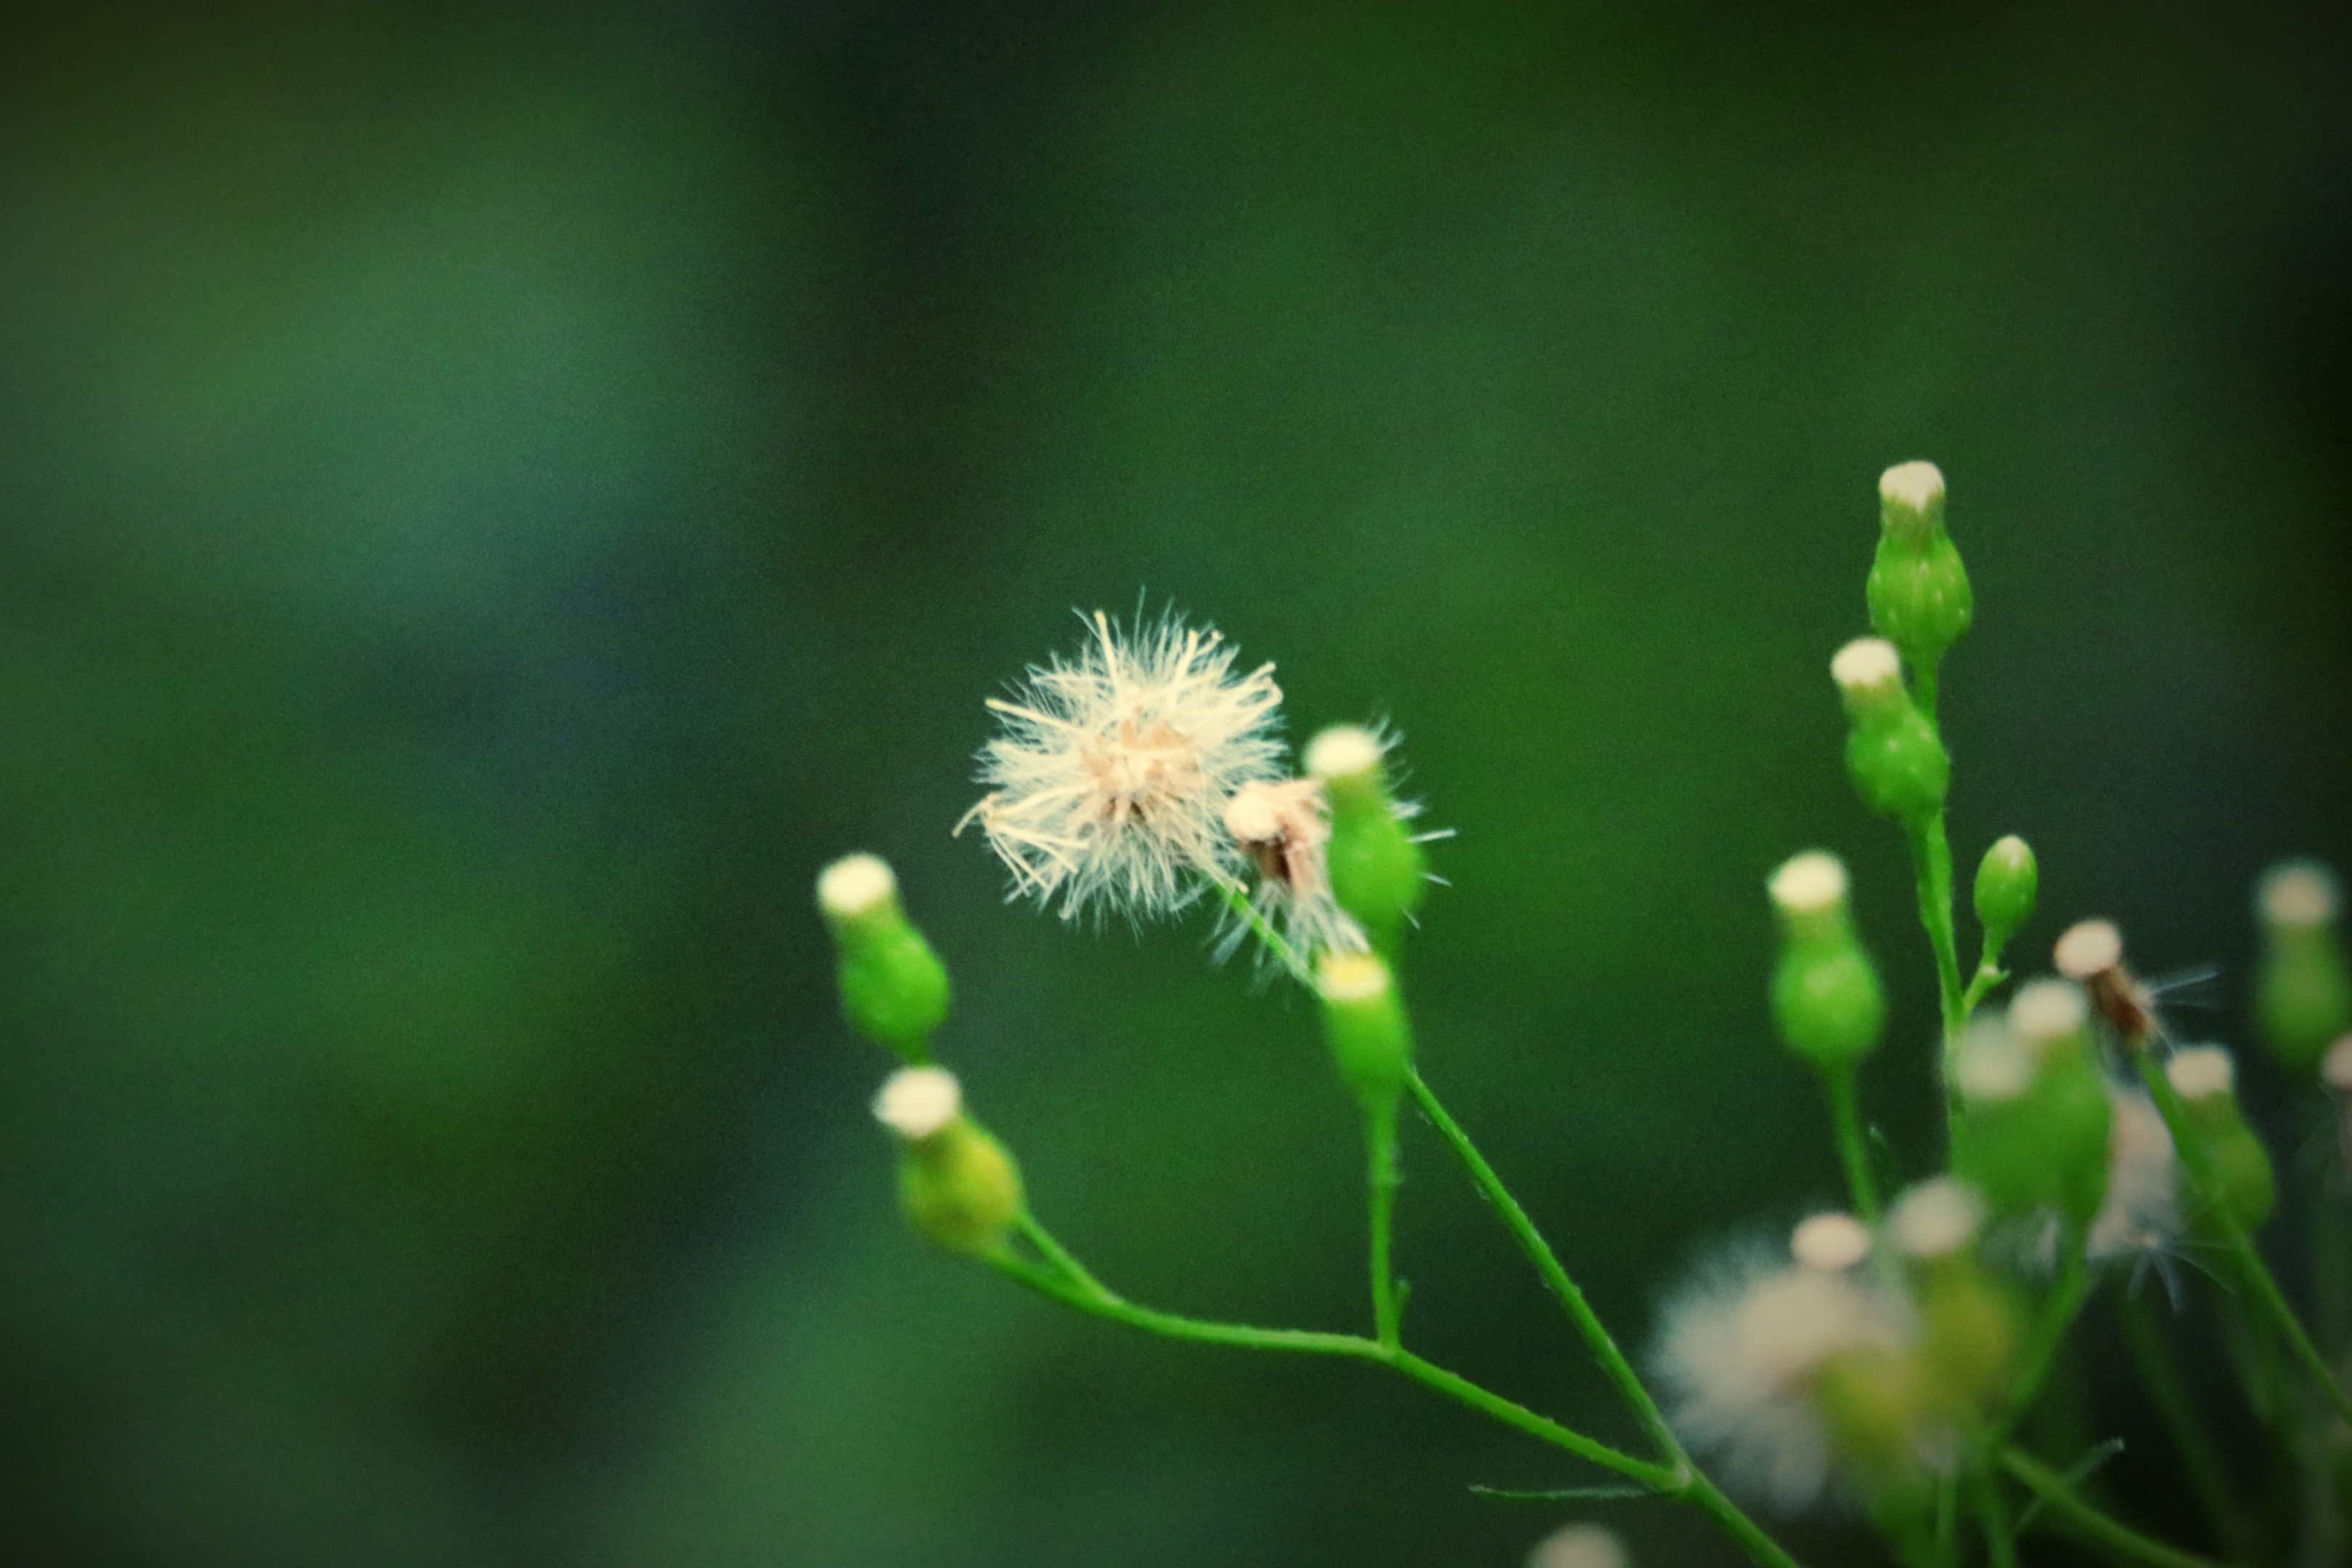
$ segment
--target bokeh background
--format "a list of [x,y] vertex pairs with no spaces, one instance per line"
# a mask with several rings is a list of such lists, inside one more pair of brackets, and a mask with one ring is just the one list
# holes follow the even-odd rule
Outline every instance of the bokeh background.
[[[1508,1564],[1566,1517],[1606,1516],[1652,1564],[1734,1562],[1702,1523],[1653,1503],[1530,1509],[1467,1491],[1593,1479],[1373,1373],[1158,1344],[1055,1310],[905,1236],[866,1101],[886,1064],[839,1026],[809,879],[848,848],[887,853],[961,987],[943,1049],[1024,1162],[1040,1211],[1108,1278],[1150,1302],[1249,1321],[1350,1327],[1360,1318],[1356,1135],[1302,1006],[1204,962],[1200,926],[1090,934],[1013,908],[979,845],[953,839],[990,692],[1079,633],[1069,610],[1172,603],[1280,665],[1293,728],[1389,717],[1433,823],[1458,828],[1411,958],[1425,1066],[1632,1342],[1694,1259],[1836,1194],[1817,1090],[1769,1040],[1763,875],[1799,847],[1844,850],[1900,1004],[1870,1103],[1907,1169],[1933,1163],[1928,986],[1897,844],[1845,791],[1826,657],[1859,628],[1879,468],[1917,456],[1944,465],[1981,610],[1946,674],[1960,854],[2022,830],[2046,868],[2035,946],[2079,913],[2116,915],[2149,966],[2224,965],[2212,1032],[2241,1038],[2252,876],[2288,850],[2352,861],[2347,373],[2352,373],[2352,34],[2318,9],[2095,5],[1747,11],[1696,5],[706,4],[12,10],[0,47],[0,1547],[13,1562],[107,1564],[1304,1565]],[[1401,1243],[1427,1353],[1604,1433],[1631,1436],[1509,1249],[1425,1135],[1415,1138]],[[2104,1479],[2122,1508],[2186,1530],[2159,1444],[2137,1444]],[[1811,1522],[1787,1535],[1821,1563],[1873,1560],[1851,1531]],[[2298,1114],[2258,1069],[2253,1092],[2283,1142]],[[2137,1433],[2145,1413],[2114,1396],[2095,1425]]]

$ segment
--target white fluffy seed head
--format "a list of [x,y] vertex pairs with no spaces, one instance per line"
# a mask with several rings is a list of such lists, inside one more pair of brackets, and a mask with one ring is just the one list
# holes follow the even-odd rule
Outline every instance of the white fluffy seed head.
[[2068,979],[2082,983],[2115,968],[2122,961],[2123,944],[2118,928],[2111,921],[2095,919],[2077,922],[2063,932],[2053,946],[2053,965]]
[[2176,1161],[2172,1140],[2159,1112],[2146,1091],[2109,1087],[2112,1113],[2108,1186],[2104,1203],[2086,1237],[2091,1258],[2105,1258],[2135,1252],[2154,1254],[2170,1247],[2181,1228],[2176,1192]]
[[818,900],[823,912],[835,921],[856,921],[879,910],[897,896],[896,876],[886,861],[869,853],[856,853],[839,858],[824,868],[817,881]]
[[1884,690],[1900,680],[1900,655],[1891,642],[1876,637],[1861,637],[1845,644],[1833,658],[1831,666],[1832,678],[1843,692],[1856,695]]
[[1930,505],[1942,500],[1946,492],[1945,481],[1937,466],[1930,461],[1916,460],[1895,465],[1885,470],[1878,484],[1882,500],[1904,506],[1914,511],[1926,511]]
[[2023,1094],[2032,1080],[2034,1065],[2032,1052],[2010,1026],[1997,1017],[1979,1017],[1972,1022],[1958,1046],[1954,1064],[1954,1081],[1964,1100],[1972,1104],[1996,1103],[2013,1100]]
[[2258,885],[2257,906],[2260,918],[2266,925],[2292,928],[2306,928],[2326,925],[2335,919],[2339,900],[2336,878],[2325,866],[2311,860],[2292,860],[2276,865],[2264,873]]
[[1848,875],[1842,859],[1825,850],[1809,850],[1789,858],[1774,872],[1768,884],[1768,892],[1774,904],[1787,914],[1799,915],[1824,912],[1843,903],[1848,894]]
[[1325,728],[1311,740],[1304,753],[1304,769],[1308,774],[1319,778],[1348,778],[1370,773],[1380,766],[1386,749],[1379,734],[1363,726],[1345,724]]
[[1905,1193],[1888,1214],[1886,1226],[1890,1243],[1900,1255],[1920,1258],[1935,1258],[1948,1256],[1969,1246],[1976,1237],[1984,1216],[1983,1202],[1971,1186],[1947,1175],[1918,1184]]
[[1525,1568],[1630,1568],[1631,1558],[1622,1541],[1614,1531],[1595,1523],[1579,1523],[1564,1526],[1541,1540],[1530,1552]]
[[2007,1013],[2010,1030],[2028,1044],[2040,1047],[2074,1036],[2084,1028],[2088,1019],[2088,1003],[2078,986],[2067,981],[2042,978],[2024,984],[2012,999]]
[[2175,1050],[2166,1067],[2167,1077],[2174,1089],[2185,1099],[2197,1100],[2231,1094],[2234,1082],[2234,1065],[2229,1052],[2218,1046],[2197,1046]]
[[2324,1055],[2321,1067],[2322,1079],[2326,1087],[2339,1093],[2352,1093],[2352,1035],[2347,1035],[2335,1041]]
[[1872,1288],[1860,1272],[1781,1264],[1752,1253],[1717,1265],[1686,1285],[1667,1303],[1654,1359],[1675,1428],[1691,1447],[1716,1459],[1723,1480],[1736,1490],[1766,1498],[1785,1511],[1801,1510],[1819,1499],[1830,1478],[1832,1451],[1826,1425],[1809,1395],[1811,1381],[1827,1359],[1845,1351],[1901,1344],[1910,1331],[1903,1305]]
[[952,1122],[961,1112],[961,1090],[957,1079],[947,1070],[933,1065],[904,1068],[891,1074],[875,1099],[873,1111],[877,1120],[901,1139],[919,1140],[929,1137]]
[[1070,919],[1085,911],[1123,911],[1139,921],[1171,914],[1191,903],[1209,882],[1237,880],[1246,863],[1243,850],[1224,829],[1223,808],[1237,789],[1282,775],[1283,747],[1276,734],[1281,694],[1268,664],[1243,677],[1233,674],[1234,652],[1215,632],[1170,617],[1150,626],[1121,629],[1099,611],[1088,619],[1089,641],[1076,657],[1032,669],[1013,700],[990,700],[1003,728],[980,752],[980,780],[991,789],[957,826],[977,823],[1012,875],[1012,897],[1032,896]]
[[1866,1257],[1872,1245],[1869,1230],[1850,1214],[1832,1212],[1812,1215],[1795,1226],[1790,1236],[1790,1255],[1803,1268],[1836,1272],[1852,1267]]

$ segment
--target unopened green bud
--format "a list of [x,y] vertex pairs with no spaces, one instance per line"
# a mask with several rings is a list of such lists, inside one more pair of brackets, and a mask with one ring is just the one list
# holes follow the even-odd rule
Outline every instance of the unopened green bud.
[[1410,1027],[1389,966],[1376,953],[1325,952],[1318,966],[1318,986],[1326,1036],[1339,1076],[1370,1111],[1394,1104],[1402,1089],[1412,1061]]
[[898,1190],[901,1207],[912,1228],[949,1252],[979,1257],[997,1249],[1021,1211],[1022,1194],[1017,1170],[1001,1143],[962,1114],[960,1087],[952,1075],[940,1068],[925,1066],[902,1068],[888,1079],[874,1103],[875,1114],[899,1142]]
[[1392,952],[1403,924],[1425,895],[1427,879],[1423,850],[1407,826],[1412,811],[1391,795],[1385,767],[1386,741],[1360,725],[1339,725],[1320,731],[1307,747],[1303,759],[1307,773],[1321,781],[1331,824],[1325,857],[1334,900],[1359,922],[1379,949]]
[[1969,629],[1973,615],[1973,595],[1960,557],[1944,527],[1945,484],[1939,470],[1930,462],[1908,462],[1886,469],[1880,480],[1882,531],[1865,590],[1873,628],[1894,644],[1916,666],[1927,669]]
[[1844,646],[1832,661],[1832,677],[1838,686],[1851,722],[1845,752],[1848,773],[1859,795],[1873,811],[1909,823],[1932,816],[1943,804],[1949,784],[1949,759],[1932,723],[1918,710],[1902,683],[1900,658],[1893,643],[1878,638],[1859,638]]
[[1978,870],[1973,889],[1974,907],[1990,951],[1997,952],[2033,916],[2038,890],[2038,863],[2032,848],[2023,838],[2011,834],[1998,840],[1987,850]]
[[854,1030],[915,1064],[928,1059],[929,1037],[947,1016],[951,995],[944,965],[898,905],[895,875],[886,862],[869,854],[854,854],[831,863],[817,879],[818,904],[836,943],[838,984],[844,1014]]
[[2188,1132],[2201,1145],[2210,1180],[2209,1190],[2200,1194],[2201,1210],[2188,1216],[2192,1229],[2211,1229],[2211,1208],[2221,1208],[2243,1232],[2252,1233],[2269,1217],[2275,1202],[2275,1181],[2268,1152],[2244,1121],[2234,1093],[2234,1068],[2230,1055],[2222,1047],[2208,1046],[2178,1049],[2166,1065],[2166,1077],[2181,1100]]
[[1823,1070],[1849,1067],[1875,1048],[1886,1014],[1883,988],[1872,962],[1854,933],[1846,901],[1847,879],[1843,865],[1833,854],[1816,850],[1794,856],[1776,871],[1767,887],[1781,923],[1783,942],[1771,981],[1770,999],[1774,1018],[1783,1041],[1793,1051]]
[[2328,1045],[2352,1028],[2352,981],[2336,928],[2339,895],[2334,876],[2324,867],[2310,861],[2292,861],[2272,868],[2260,882],[2256,904],[2263,931],[2263,949],[2257,979],[2256,1009],[2264,1044],[2283,1064],[2302,1074],[2315,1071]]
[[1953,1085],[1958,1103],[1951,1133],[1953,1172],[1979,1189],[1995,1212],[2008,1215],[2053,1209],[2080,1231],[2100,1212],[2108,1180],[2112,1104],[2088,1035],[2088,1006],[2079,989],[2063,982],[2042,980],[2023,986],[2005,1016],[1983,1015],[1972,1023],[1953,1057]]

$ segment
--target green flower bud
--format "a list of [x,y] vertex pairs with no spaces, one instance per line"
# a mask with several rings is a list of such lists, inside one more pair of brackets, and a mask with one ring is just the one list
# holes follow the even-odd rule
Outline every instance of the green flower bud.
[[1972,593],[1963,563],[1943,524],[1945,489],[1942,475],[1933,463],[1909,462],[1888,468],[1880,478],[1882,531],[1865,590],[1873,629],[1896,646],[1915,666],[1927,670],[1969,627],[1973,612]]
[[1423,850],[1407,826],[1413,808],[1400,803],[1391,794],[1384,763],[1387,743],[1374,731],[1343,724],[1321,731],[1307,747],[1303,760],[1307,773],[1321,781],[1330,821],[1325,860],[1333,897],[1382,952],[1393,952],[1403,924],[1425,895],[1427,879]]
[[2328,1045],[2352,1028],[2352,981],[2335,927],[2338,903],[2336,879],[2326,868],[2311,861],[2290,861],[2273,868],[2262,879],[2256,900],[2265,939],[2257,978],[2256,1010],[2264,1044],[2281,1062],[2300,1074],[2315,1072]]
[[898,901],[896,878],[886,862],[870,854],[856,854],[827,865],[817,882],[819,906],[835,939],[838,957],[837,978],[845,1017],[856,1032],[890,1049],[912,1064],[928,1060],[929,1037],[947,1016],[951,994],[946,970],[919,931],[907,920]]
[[2032,849],[2022,838],[2011,834],[1998,840],[1987,850],[1978,870],[1973,889],[1973,904],[1990,952],[1997,952],[2033,916],[2038,892],[2038,864]]
[[1393,1105],[1402,1091],[1412,1060],[1410,1027],[1389,966],[1374,953],[1325,952],[1318,966],[1318,986],[1326,1036],[1339,1074],[1369,1111]]
[[1979,1190],[1996,1213],[2012,1215],[2053,1209],[2078,1230],[2087,1227],[2102,1207],[2108,1180],[2112,1104],[2089,1037],[2087,1005],[2077,987],[2044,979],[2022,987],[2005,1016],[1987,1016],[1975,1019],[1953,1057],[1953,1085],[1958,1103],[1952,1131],[1952,1172]]
[[1852,1066],[1875,1047],[1885,1021],[1885,996],[1875,968],[1855,935],[1846,904],[1847,878],[1842,861],[1827,851],[1809,851],[1792,858],[1777,870],[1767,887],[1780,919],[1784,942],[1771,979],[1770,1005],[1780,1037],[1790,1049],[1822,1070]]
[[1902,683],[1900,659],[1893,644],[1877,638],[1862,638],[1847,644],[1832,661],[1832,674],[1841,691],[1851,723],[1845,753],[1847,770],[1859,795],[1872,810],[1906,823],[1922,820],[1940,809],[1949,784],[1949,759],[1932,723],[1917,710]]
[[2212,1230],[2212,1209],[2223,1210],[2242,1231],[2252,1234],[2269,1217],[2276,1200],[2274,1176],[2267,1151],[2244,1121],[2234,1094],[2234,1068],[2227,1050],[2209,1046],[2178,1049],[2166,1065],[2166,1077],[2181,1100],[2188,1132],[2201,1144],[2210,1178],[2210,1189],[2198,1196],[2201,1209],[2188,1215],[2192,1230]]
[[899,1141],[898,1191],[902,1211],[917,1233],[949,1252],[981,1257],[999,1247],[1023,1206],[1018,1170],[999,1142],[961,1113],[960,1087],[952,1075],[937,1067],[904,1068],[891,1076],[875,1100],[874,1112]]

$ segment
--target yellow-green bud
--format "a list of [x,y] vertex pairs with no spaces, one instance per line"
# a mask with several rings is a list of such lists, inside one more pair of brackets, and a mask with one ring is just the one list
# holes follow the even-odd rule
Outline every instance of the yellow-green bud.
[[946,968],[898,905],[895,875],[886,862],[869,854],[856,854],[827,865],[817,881],[818,905],[835,939],[838,959],[837,980],[845,1016],[854,1030],[915,1064],[928,1059],[929,1037],[946,1018],[951,996]]
[[1326,847],[1326,863],[1334,901],[1354,918],[1380,950],[1392,953],[1403,924],[1423,897],[1427,885],[1423,854],[1407,825],[1411,811],[1393,798],[1385,772],[1386,741],[1361,726],[1341,725],[1325,729],[1311,741],[1302,756],[1307,773],[1321,781],[1329,816],[1330,837]]
[[1979,865],[1973,888],[1973,904],[1990,952],[1997,952],[2033,915],[2038,893],[2038,863],[2032,848],[2023,838],[2011,834],[1997,840],[1988,850]]
[[2210,1188],[2200,1195],[2200,1210],[2188,1216],[2192,1230],[2213,1229],[2211,1208],[2221,1208],[2245,1232],[2252,1233],[2269,1217],[2276,1200],[2274,1177],[2268,1152],[2243,1119],[2234,1094],[2234,1065],[2222,1047],[2208,1046],[2178,1049],[2166,1065],[2166,1077],[2180,1098],[2188,1132],[2202,1146]]
[[2352,1027],[2352,981],[2336,929],[2338,900],[2336,879],[2326,868],[2311,861],[2290,861],[2270,868],[2260,883],[2256,903],[2263,931],[2263,949],[2257,977],[2256,1009],[2264,1045],[2288,1068],[2305,1074],[2315,1071],[2327,1047]]
[[1834,855],[1816,849],[1793,857],[1778,869],[1767,886],[1782,928],[1783,942],[1771,981],[1770,999],[1774,1019],[1785,1045],[1823,1070],[1852,1065],[1874,1049],[1885,1022],[1884,991],[1872,962],[1854,933],[1846,903],[1847,879],[1843,865]]
[[1944,527],[1945,484],[1939,470],[1930,462],[1907,462],[1886,469],[1880,480],[1882,531],[1865,590],[1873,629],[1896,646],[1918,668],[1931,669],[1940,656],[1969,628],[1973,612],[1972,591],[1961,559]]
[[2087,1226],[2101,1209],[2108,1179],[2112,1106],[2088,1034],[2089,1007],[2076,986],[2045,979],[2023,986],[2004,1016],[1982,1016],[1973,1022],[1953,1057],[1953,1086],[1958,1103],[1952,1131],[1952,1171],[1979,1189],[1996,1212],[2010,1215],[2053,1208],[2079,1229]]
[[1831,662],[1832,676],[1839,688],[1851,724],[1844,755],[1849,775],[1859,795],[1872,810],[1907,823],[1926,818],[1941,807],[1949,785],[1949,759],[1933,725],[1917,710],[1902,682],[1900,659],[1894,643],[1877,638],[1859,638],[1844,646]]
[[1318,964],[1318,988],[1326,1036],[1339,1075],[1370,1111],[1396,1103],[1411,1067],[1412,1043],[1409,1025],[1390,968],[1376,953],[1326,952]]
[[1015,1166],[1001,1143],[962,1114],[960,1087],[952,1075],[940,1068],[925,1066],[902,1068],[887,1079],[874,1104],[875,1116],[897,1137],[899,1152],[898,1184],[901,1207],[911,1226],[925,1238],[949,1251],[966,1256],[982,1256],[998,1248],[1022,1208],[1021,1184]]

